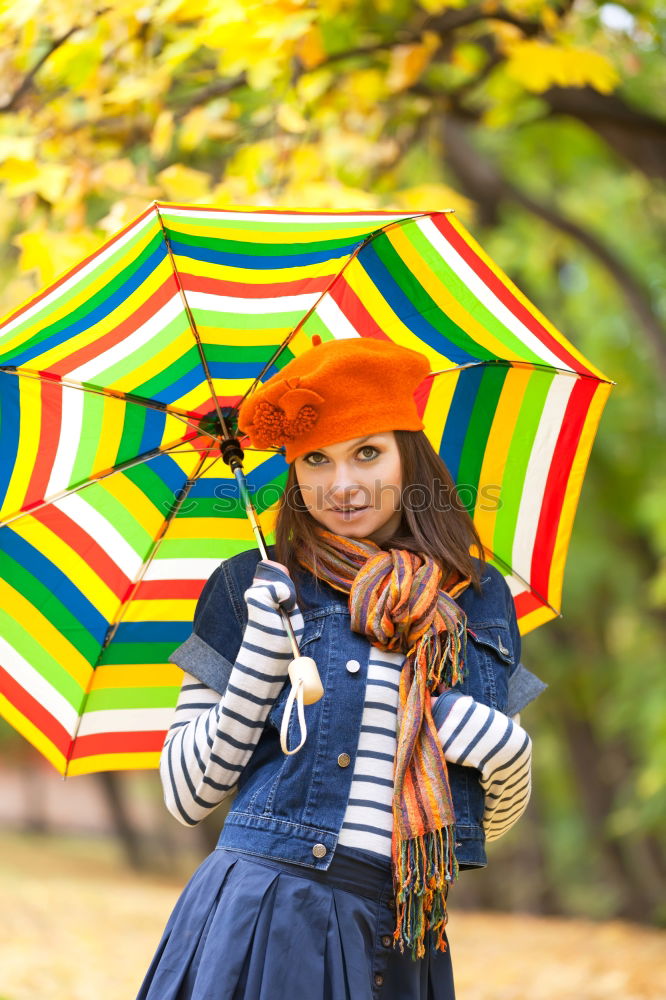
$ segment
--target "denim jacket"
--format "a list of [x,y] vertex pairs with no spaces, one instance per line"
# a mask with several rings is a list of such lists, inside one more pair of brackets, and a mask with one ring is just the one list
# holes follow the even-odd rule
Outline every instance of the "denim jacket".
[[[258,745],[239,780],[237,794],[221,833],[218,845],[325,870],[332,860],[349,795],[362,716],[370,646],[367,639],[351,630],[347,595],[333,589],[304,571],[298,582],[305,628],[300,641],[301,652],[316,660],[325,693],[320,701],[306,708],[308,739],[299,753],[288,757],[281,752],[279,732],[289,687],[287,683],[272,708]],[[171,656],[174,662],[222,695],[243,637],[247,617],[244,592],[251,584],[260,553],[252,548],[225,561],[209,578],[197,605],[192,636]],[[468,634],[465,679],[459,688],[476,700],[507,713],[509,678],[518,669],[521,645],[512,596],[500,572],[487,565],[482,578],[482,595],[471,586],[456,600],[467,614]],[[448,768],[456,822],[456,854],[461,868],[485,866],[486,860],[482,822],[485,801],[476,770],[451,764]],[[299,734],[289,732],[289,744],[294,746]],[[433,714],[436,725],[441,726],[435,701]],[[269,547],[269,558],[275,559],[274,547]]]

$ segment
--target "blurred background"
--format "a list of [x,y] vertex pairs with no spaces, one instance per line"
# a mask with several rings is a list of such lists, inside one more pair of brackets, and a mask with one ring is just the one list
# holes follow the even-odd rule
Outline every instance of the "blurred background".
[[[581,351],[617,383],[601,421],[575,523],[565,578],[562,618],[524,637],[523,662],[550,686],[522,715],[534,742],[534,790],[528,814],[492,851],[489,869],[464,875],[456,890],[456,908],[662,925],[666,920],[666,471],[664,460],[666,348],[666,106],[666,6],[657,0],[620,3],[424,0],[124,0],[96,6],[79,0],[3,0],[0,11],[0,313],[11,310],[141,212],[152,199],[236,207],[439,210],[452,207],[490,255]],[[148,961],[178,887],[216,840],[220,813],[194,831],[182,829],[163,809],[157,773],[101,774],[62,781],[26,742],[0,721],[0,839],[5,891],[13,909],[22,891],[19,876],[56,870],[93,879],[96,864],[164,888],[145,957]],[[6,997],[54,996],[43,986]]]

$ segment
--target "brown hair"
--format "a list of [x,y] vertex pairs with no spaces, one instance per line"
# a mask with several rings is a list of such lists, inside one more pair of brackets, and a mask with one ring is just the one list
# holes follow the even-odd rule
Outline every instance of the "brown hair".
[[[455,484],[444,462],[433,448],[424,431],[394,431],[400,457],[402,474],[401,519],[397,533],[380,545],[381,549],[398,548],[429,555],[439,564],[444,578],[453,569],[471,578],[473,587],[480,592],[480,579],[484,563],[484,549],[471,517],[459,498]],[[299,603],[305,608],[298,586],[298,574],[304,572],[298,559],[298,552],[309,552],[315,566],[318,546],[317,523],[303,503],[295,471],[295,463],[290,463],[285,492],[281,495],[276,524],[276,558],[286,566],[296,586]],[[471,547],[480,561],[473,562]]]

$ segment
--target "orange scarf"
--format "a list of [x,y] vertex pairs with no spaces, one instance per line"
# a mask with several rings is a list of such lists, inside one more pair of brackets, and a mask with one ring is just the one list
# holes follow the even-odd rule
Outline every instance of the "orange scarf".
[[316,566],[299,556],[302,566],[333,587],[348,594],[352,630],[368,637],[373,646],[406,653],[400,681],[394,778],[392,856],[397,922],[394,936],[402,951],[406,945],[415,959],[425,954],[425,935],[430,931],[435,947],[445,951],[446,899],[449,884],[458,875],[454,849],[454,816],[446,763],[431,710],[431,694],[443,683],[448,687],[462,680],[466,637],[466,615],[454,600],[471,582],[454,571],[442,585],[441,571],[431,556],[395,549],[386,552],[369,539],[351,539],[319,527]]

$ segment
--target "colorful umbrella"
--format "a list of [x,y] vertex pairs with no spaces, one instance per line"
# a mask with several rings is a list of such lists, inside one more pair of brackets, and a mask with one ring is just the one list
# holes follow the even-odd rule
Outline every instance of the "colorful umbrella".
[[[311,336],[387,338],[427,354],[433,372],[420,387],[418,401],[429,438],[446,462],[481,535],[489,560],[507,577],[523,634],[558,614],[567,544],[593,437],[612,384],[551,325],[489,259],[452,214],[241,212],[155,203],[106,245],[0,324],[0,710],[64,774],[156,766],[183,675],[167,657],[189,635],[196,598],[218,562],[254,544],[236,481],[219,452],[220,412],[231,420],[241,397],[311,345]],[[281,453],[245,450],[245,472],[258,518],[268,540],[287,469]]]

